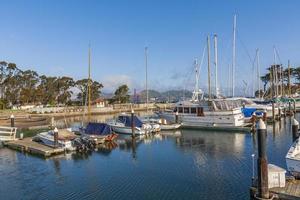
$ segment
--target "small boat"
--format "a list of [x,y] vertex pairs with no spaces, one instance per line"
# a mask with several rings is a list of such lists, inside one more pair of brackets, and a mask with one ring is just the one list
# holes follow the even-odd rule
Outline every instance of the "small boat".
[[[144,124],[149,126],[149,131],[153,133],[157,133],[157,132],[161,131],[161,126],[158,121],[160,120],[153,118],[144,118],[140,120],[144,123],[142,124]],[[148,125],[151,125],[151,128],[150,126]]]
[[75,150],[75,149],[72,144],[72,140],[75,139],[76,135],[75,137],[74,134],[65,129],[61,129],[61,130],[54,129],[47,132],[38,133],[35,139],[41,140],[40,141],[44,144],[51,147],[56,147],[55,145],[54,138],[54,132],[57,131],[58,131],[58,147],[63,148],[70,151]]
[[178,129],[182,126],[181,125],[180,123],[168,123],[166,119],[162,119],[158,120],[158,122],[160,125],[161,130],[173,130]]
[[81,129],[81,135],[88,137],[94,140],[98,143],[110,142],[114,140],[118,135],[114,133],[111,126],[105,123],[91,123],[90,121],[86,127]]
[[[119,116],[118,117],[116,120],[114,120],[107,123],[113,128],[111,129],[117,133],[124,134],[132,134],[132,129],[131,125],[132,123],[131,116],[124,114],[123,114]],[[134,126],[134,131],[136,135],[143,135],[149,132],[151,132],[152,126],[149,124],[144,124],[138,117],[134,116],[133,121],[135,128]]]
[[297,139],[292,145],[289,150],[286,156],[286,158],[287,170],[294,176],[299,178],[300,176],[300,146],[299,139]]

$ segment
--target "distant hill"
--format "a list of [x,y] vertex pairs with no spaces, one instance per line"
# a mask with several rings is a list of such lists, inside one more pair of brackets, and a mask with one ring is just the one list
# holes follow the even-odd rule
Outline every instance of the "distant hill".
[[[149,102],[176,102],[183,99],[183,97],[188,98],[188,99],[192,97],[192,92],[188,91],[180,90],[172,90],[163,92],[159,92],[155,90],[148,90],[149,100]],[[146,102],[146,90],[140,91],[142,92],[137,93],[137,98],[139,102]],[[132,94],[132,98],[134,101],[134,97]]]

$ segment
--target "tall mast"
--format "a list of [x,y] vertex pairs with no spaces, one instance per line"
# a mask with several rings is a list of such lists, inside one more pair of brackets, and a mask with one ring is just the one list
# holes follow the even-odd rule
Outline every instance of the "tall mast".
[[199,77],[198,66],[198,62],[196,58],[194,61],[195,77],[195,87],[193,92],[192,101],[197,102],[199,101]]
[[235,61],[236,57],[236,14],[234,15],[233,30],[233,44],[232,65],[232,95],[234,98],[235,92],[235,71],[236,59]]
[[208,61],[208,95],[210,100],[211,98],[211,84],[210,80],[211,76],[210,67],[210,38],[211,37],[207,36],[207,45]]
[[91,63],[91,48],[89,44],[88,64],[88,118],[90,121],[91,107],[91,65],[90,67]]
[[214,61],[215,67],[215,91],[216,97],[217,99],[219,95],[218,86],[218,57],[217,42],[217,36],[215,33],[214,38],[214,53],[215,63]]
[[291,90],[290,77],[290,60],[288,60],[288,94],[290,98],[291,96]]
[[146,108],[148,114],[148,71],[147,73],[148,69],[148,47],[145,47],[145,64],[146,78]]
[[260,91],[261,89],[260,86],[261,88],[260,84],[260,80],[261,82],[260,77],[260,70],[259,61],[260,63],[259,58],[259,50],[258,48],[256,52],[257,66],[257,71],[258,85],[258,95],[259,99],[261,98]]
[[277,66],[277,62],[276,51],[275,46],[273,47],[274,53],[274,69],[273,78],[274,76],[276,90],[275,91],[275,96],[278,97],[278,79]]

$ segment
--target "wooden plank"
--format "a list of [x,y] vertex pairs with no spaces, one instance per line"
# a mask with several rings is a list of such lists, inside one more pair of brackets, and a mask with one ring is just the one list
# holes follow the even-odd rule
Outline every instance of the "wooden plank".
[[61,154],[65,152],[63,148],[53,148],[36,142],[32,141],[32,138],[24,138],[26,139],[7,142],[5,145],[10,148],[26,152],[33,154],[35,154],[47,157],[57,154]]

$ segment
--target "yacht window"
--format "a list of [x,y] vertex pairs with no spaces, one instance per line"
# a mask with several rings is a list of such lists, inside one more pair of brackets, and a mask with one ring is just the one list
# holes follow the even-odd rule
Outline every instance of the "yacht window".
[[189,108],[187,107],[184,108],[184,113],[189,113]]
[[183,113],[183,108],[182,107],[178,107],[178,111],[179,113]]
[[196,108],[192,107],[191,109],[191,113],[194,114],[196,113]]

